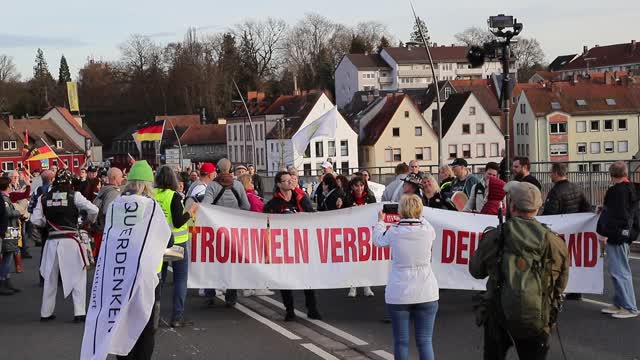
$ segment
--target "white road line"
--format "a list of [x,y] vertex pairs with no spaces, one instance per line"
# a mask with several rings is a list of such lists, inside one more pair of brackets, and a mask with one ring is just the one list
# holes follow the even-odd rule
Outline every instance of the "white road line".
[[[367,342],[322,321],[307,318],[305,314],[300,311],[295,310],[296,316],[303,318],[308,321],[319,327],[332,333],[358,346],[368,345]],[[285,309],[284,305],[280,302],[269,297],[265,296],[257,297],[281,309]]]
[[640,260],[640,257],[629,256],[630,259],[636,260]]
[[307,349],[320,357],[326,360],[338,360],[340,359],[323,350],[317,346],[311,343],[305,343],[300,345],[304,347]]
[[[245,314],[269,327],[273,330],[279,333],[287,338],[291,340],[301,340],[301,337],[289,331],[281,326],[238,303],[236,303],[235,308]],[[224,296],[216,296],[220,299],[224,301]]]
[[605,306],[605,307],[612,306],[612,304],[591,299],[586,298],[582,297],[584,298],[582,300],[585,302],[591,303],[593,304]]
[[386,360],[394,360],[394,355],[387,352],[388,351],[380,350],[375,350],[377,351],[372,351],[373,354],[377,355],[382,358]]

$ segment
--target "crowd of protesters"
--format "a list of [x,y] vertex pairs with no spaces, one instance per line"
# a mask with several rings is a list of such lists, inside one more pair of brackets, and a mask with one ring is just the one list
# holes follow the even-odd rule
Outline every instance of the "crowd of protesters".
[[[12,296],[21,292],[11,280],[13,272],[23,272],[22,259],[31,259],[30,245],[42,246],[40,283],[43,288],[41,321],[53,321],[58,277],[61,272],[65,296],[73,293],[75,322],[84,322],[87,269],[98,255],[110,205],[120,195],[127,182],[127,174],[118,168],[102,169],[90,166],[74,177],[68,170],[55,168],[35,172],[15,171],[0,175],[0,231],[2,235],[0,269],[0,295]],[[394,252],[393,263],[421,267],[420,281],[405,281],[406,274],[392,266],[385,298],[393,325],[396,358],[405,358],[408,347],[408,316],[414,318],[421,360],[433,358],[431,339],[438,306],[438,287],[429,267],[430,251],[435,235],[429,222],[422,217],[422,207],[491,215],[497,215],[505,205],[509,186],[500,176],[501,165],[491,162],[485,165],[482,177],[472,173],[465,159],[460,158],[438,169],[438,175],[423,171],[418,161],[397,164],[394,177],[382,194],[382,201],[400,203],[400,223],[386,234],[379,222],[372,239],[379,246],[391,246]],[[202,163],[197,169],[181,172],[166,166],[158,167],[153,176],[153,198],[160,206],[172,231],[171,246],[183,248],[184,258],[171,262],[173,278],[171,326],[177,328],[192,324],[185,317],[189,260],[188,227],[201,203],[256,212],[280,214],[336,210],[376,203],[376,195],[369,185],[371,177],[366,169],[347,176],[335,172],[330,160],[324,162],[315,188],[305,190],[300,182],[298,169],[292,167],[279,171],[274,178],[274,190],[268,194],[261,177],[253,165],[232,164],[227,158],[216,163]],[[606,194],[597,231],[606,246],[610,272],[614,285],[614,305],[601,310],[615,318],[634,317],[638,315],[629,265],[629,245],[640,232],[638,185],[629,182],[625,163],[617,162],[609,170],[613,184]],[[590,212],[592,208],[580,187],[568,181],[566,164],[554,163],[550,171],[554,185],[543,204],[526,214],[551,215]],[[530,172],[531,164],[526,157],[517,157],[512,162],[513,181],[531,184],[539,191],[541,184]],[[314,290],[304,290],[308,318],[322,320]],[[293,290],[280,290],[286,311],[284,321],[295,321]],[[88,250],[78,257],[65,239],[78,235]],[[224,289],[224,301],[229,308],[236,305],[238,294],[237,289]],[[221,290],[206,289],[202,292],[208,305],[214,305]],[[274,294],[269,289],[243,289],[243,296]],[[161,270],[161,287],[166,283],[168,263]],[[363,287],[364,297],[375,296],[370,287]],[[357,288],[350,288],[347,297],[357,297]],[[78,264],[84,265],[83,271],[68,270]],[[32,188],[33,178],[38,178],[37,188]],[[407,238],[404,245],[395,238]],[[580,299],[580,294],[571,294],[573,299]]]

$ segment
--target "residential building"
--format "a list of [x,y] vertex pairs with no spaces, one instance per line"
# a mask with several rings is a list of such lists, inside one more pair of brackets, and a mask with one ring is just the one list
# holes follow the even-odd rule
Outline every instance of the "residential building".
[[91,154],[90,161],[97,162],[103,162],[103,146],[99,139],[95,136],[91,130],[79,115],[72,115],[70,111],[63,107],[54,107],[41,117],[41,119],[51,119],[59,128],[65,132],[78,148],[85,149],[86,154]]
[[562,55],[557,57],[549,64],[548,69],[551,72],[557,72],[561,70],[564,66],[572,61],[577,55],[578,54],[572,54],[568,55]]
[[[340,110],[349,103],[356,92],[366,90],[387,90],[396,91],[402,89],[426,89],[433,81],[431,67],[427,58],[425,49],[418,46],[408,45],[404,47],[390,47],[382,49],[378,55],[363,55],[351,54],[345,55],[338,65],[335,74],[336,102]],[[482,79],[487,78],[495,72],[500,72],[502,68],[498,60],[487,61],[482,67],[472,68],[466,57],[469,48],[465,46],[440,46],[434,45],[430,50],[434,64],[436,76],[440,80],[469,79]]]
[[626,71],[632,73],[640,73],[640,47],[634,39],[627,43],[617,44],[602,46],[596,46],[590,49],[586,46],[583,47],[583,53],[579,55],[559,69],[565,78],[580,74],[585,75],[594,72],[603,72]]
[[265,137],[266,145],[266,173],[273,174],[283,167],[294,166],[306,174],[315,174],[320,172],[322,163],[328,159],[332,161],[335,169],[345,172],[350,168],[358,168],[358,134],[354,131],[340,113],[337,120],[336,136],[332,138],[320,137],[312,139],[306,151],[301,154],[294,149],[291,140],[292,136],[331,109],[334,105],[324,92],[311,92],[300,95],[282,96],[275,100],[264,113],[267,133]]
[[[630,159],[639,151],[640,89],[631,86],[565,82],[552,84],[543,88],[524,89],[519,97],[514,116],[515,134],[515,154],[529,156],[532,161],[570,161],[586,163],[571,164],[571,171],[604,171],[608,164],[616,160]],[[587,162],[593,162],[591,170],[587,168]]]
[[226,136],[226,124],[218,123],[220,124],[199,124],[189,126],[180,137],[180,141],[183,151],[182,155],[184,159],[189,159],[193,162],[216,162],[222,158],[227,157]]
[[505,145],[503,133],[492,117],[484,107],[478,97],[472,92],[461,92],[463,93],[452,94],[442,108],[442,118],[443,134],[442,143],[443,159],[465,158],[469,164],[485,164],[489,162],[500,162]]
[[84,148],[77,146],[68,134],[51,119],[15,119],[10,115],[3,115],[0,124],[0,162],[2,171],[9,171],[17,169],[23,166],[31,170],[40,169],[44,164],[40,161],[30,161],[25,163],[22,153],[24,148],[25,133],[28,134],[29,150],[48,144],[59,157],[47,160],[47,166],[56,165],[60,167],[66,167],[72,172],[77,174],[86,159]]
[[400,162],[408,162],[415,159],[423,166],[438,166],[438,139],[436,133],[426,121],[410,96],[402,93],[384,95],[379,98],[364,111],[360,115],[356,120],[360,135],[360,163],[362,167],[393,167]]

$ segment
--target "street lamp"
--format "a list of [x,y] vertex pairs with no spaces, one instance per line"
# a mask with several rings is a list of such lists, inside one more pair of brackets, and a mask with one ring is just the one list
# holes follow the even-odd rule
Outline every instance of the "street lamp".
[[505,159],[506,167],[505,175],[508,180],[510,173],[510,111],[509,102],[511,98],[510,72],[511,42],[512,38],[520,34],[523,28],[523,24],[518,22],[513,16],[507,16],[502,14],[495,16],[491,16],[488,20],[489,31],[502,41],[496,40],[483,44],[483,46],[472,46],[466,56],[473,67],[479,67],[483,65],[487,56],[495,57],[496,55],[500,58],[502,69],[501,104],[506,126],[504,135],[505,145]]

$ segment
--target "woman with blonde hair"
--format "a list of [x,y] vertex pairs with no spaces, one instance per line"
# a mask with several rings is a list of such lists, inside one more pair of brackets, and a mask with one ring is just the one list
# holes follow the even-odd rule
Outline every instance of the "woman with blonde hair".
[[384,214],[380,211],[373,233],[373,242],[376,246],[385,247],[390,247],[393,254],[389,276],[385,292],[385,300],[392,322],[394,341],[395,360],[405,360],[409,358],[409,339],[411,318],[414,320],[415,336],[420,360],[434,360],[434,354],[432,344],[432,338],[435,320],[438,307],[439,293],[437,281],[431,266],[431,254],[432,246],[436,236],[434,228],[422,215],[423,203],[418,195],[404,195],[399,201],[399,212],[401,220],[387,230],[387,225],[384,221]]
[[242,184],[246,192],[247,196],[250,206],[249,211],[263,213],[264,204],[261,198],[257,194],[254,187],[253,180],[252,176],[248,174],[243,174],[238,179]]
[[423,200],[423,205],[428,207],[446,210],[456,210],[455,206],[447,199],[443,198],[441,195],[440,187],[437,181],[433,175],[429,174],[425,174],[425,175],[422,179],[423,193],[422,202]]

